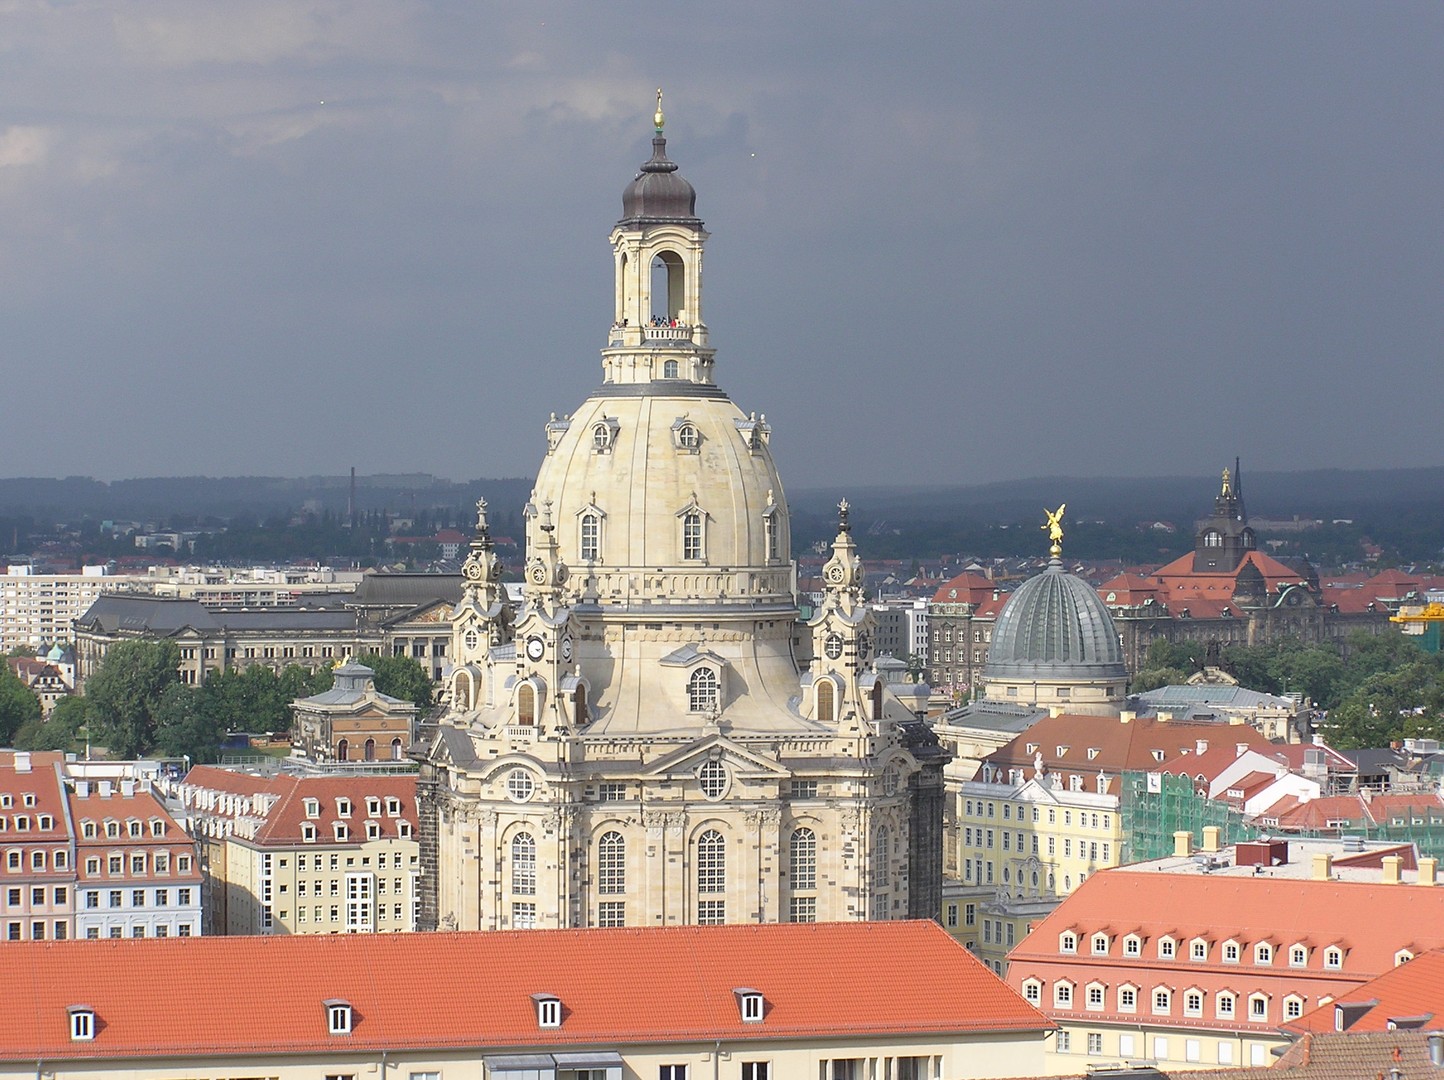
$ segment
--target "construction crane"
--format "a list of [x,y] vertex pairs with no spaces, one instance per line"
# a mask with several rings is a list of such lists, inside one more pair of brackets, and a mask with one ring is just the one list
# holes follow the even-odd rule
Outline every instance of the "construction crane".
[[1401,605],[1398,614],[1390,616],[1390,621],[1401,624],[1401,632],[1406,635],[1419,637],[1423,639],[1420,643],[1425,650],[1434,653],[1439,653],[1441,642],[1441,626],[1444,626],[1444,603],[1432,602],[1422,605]]

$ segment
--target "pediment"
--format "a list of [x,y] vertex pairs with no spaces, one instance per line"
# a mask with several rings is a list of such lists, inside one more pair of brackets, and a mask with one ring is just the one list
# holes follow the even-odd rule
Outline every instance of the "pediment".
[[710,663],[720,668],[730,666],[724,658],[708,649],[700,648],[694,643],[690,642],[680,648],[662,657],[659,662],[662,666],[677,667],[692,667],[705,662]]
[[1010,797],[1023,802],[1057,805],[1061,804],[1056,791],[1051,785],[1040,782],[1038,778],[1034,777],[1030,779]]
[[719,733],[710,735],[648,763],[642,771],[643,775],[660,777],[689,776],[708,761],[717,760],[729,765],[740,776],[785,779],[792,773],[776,761],[758,754]]

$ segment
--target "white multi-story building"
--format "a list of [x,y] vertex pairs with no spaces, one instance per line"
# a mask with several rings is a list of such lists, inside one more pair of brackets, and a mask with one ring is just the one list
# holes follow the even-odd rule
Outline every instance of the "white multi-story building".
[[154,794],[128,779],[120,782],[78,780],[67,792],[76,847],[75,936],[83,938],[143,938],[196,936],[202,932],[201,877],[193,840],[177,825]]
[[31,564],[9,565],[0,582],[0,652],[22,647],[36,649],[73,641],[72,623],[92,605],[102,592],[140,587],[147,580],[142,576],[108,574],[105,566],[85,566],[79,574],[55,574],[37,573]]

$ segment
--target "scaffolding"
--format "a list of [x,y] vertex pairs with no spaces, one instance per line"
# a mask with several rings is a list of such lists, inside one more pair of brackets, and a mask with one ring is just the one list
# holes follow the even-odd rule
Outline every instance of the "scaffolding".
[[1264,829],[1227,804],[1196,791],[1191,777],[1129,771],[1124,774],[1120,809],[1124,834],[1122,862],[1136,862],[1168,857],[1174,853],[1174,833],[1189,832],[1195,851],[1203,844],[1202,828],[1216,825],[1220,830],[1220,844],[1229,845],[1265,834],[1306,839],[1337,839],[1344,834],[1362,837],[1365,841],[1416,845],[1419,855],[1444,858],[1444,812],[1438,809],[1405,811],[1409,816],[1396,816],[1373,823],[1351,823],[1339,828],[1279,831]]

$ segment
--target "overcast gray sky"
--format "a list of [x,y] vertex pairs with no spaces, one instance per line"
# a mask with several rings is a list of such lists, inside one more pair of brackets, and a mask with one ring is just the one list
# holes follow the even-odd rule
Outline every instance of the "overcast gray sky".
[[596,383],[611,306],[610,226],[648,144],[655,86],[665,87],[670,154],[699,192],[698,211],[712,233],[704,288],[719,381],[742,408],[767,413],[788,485],[973,482],[1041,475],[1209,474],[1238,454],[1251,470],[1444,464],[1437,416],[1444,393],[1444,5],[1383,3],[694,2],[497,4],[465,0],[0,0],[0,475],[155,476],[425,471],[457,479],[533,474],[549,411],[569,412]]

